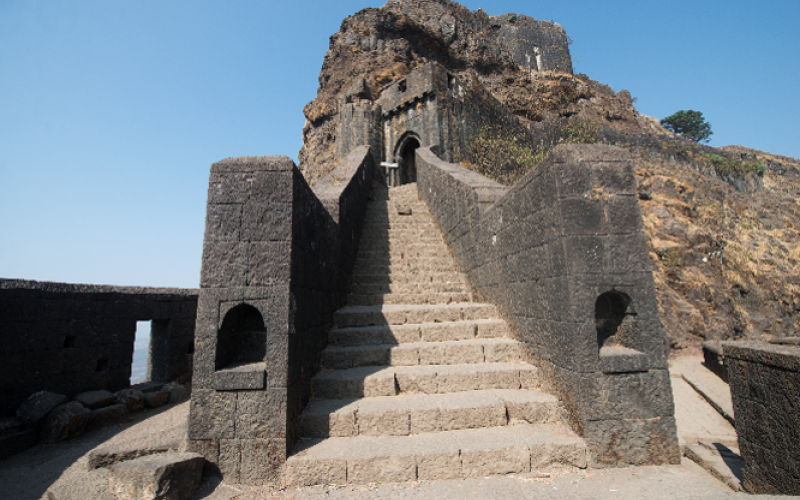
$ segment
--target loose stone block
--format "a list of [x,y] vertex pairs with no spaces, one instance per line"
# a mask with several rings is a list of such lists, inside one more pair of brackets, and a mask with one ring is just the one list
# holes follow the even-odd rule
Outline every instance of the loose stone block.
[[77,401],[90,410],[95,410],[112,404],[116,401],[116,396],[110,392],[105,390],[98,390],[96,391],[90,391],[81,393],[73,397],[73,400]]
[[123,389],[114,394],[120,403],[124,403],[130,412],[134,412],[141,411],[144,407],[144,393],[141,391],[133,389]]
[[103,427],[117,423],[125,419],[129,413],[127,406],[124,404],[117,404],[91,411],[91,417],[89,422],[87,425],[87,430]]
[[72,401],[56,407],[48,416],[40,433],[39,438],[42,443],[52,443],[61,441],[81,435],[84,431],[91,417],[91,411],[78,402]]
[[17,410],[16,415],[19,420],[24,424],[28,426],[35,426],[42,422],[51,410],[68,401],[66,396],[46,391],[41,391],[31,395]]
[[198,488],[202,477],[204,458],[196,453],[166,453],[147,456],[115,464],[111,467],[110,484],[112,491],[119,500],[189,500]]
[[144,401],[145,407],[150,408],[156,408],[164,405],[169,402],[170,395],[169,391],[162,390],[157,392],[149,393],[145,393]]

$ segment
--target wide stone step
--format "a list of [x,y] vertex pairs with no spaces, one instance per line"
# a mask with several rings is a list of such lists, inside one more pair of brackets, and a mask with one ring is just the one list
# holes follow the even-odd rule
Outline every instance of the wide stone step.
[[563,425],[542,425],[520,424],[482,429],[471,429],[397,437],[391,436],[376,436],[336,437],[324,439],[302,440],[286,463],[286,479],[292,485],[337,484],[365,484],[379,482],[396,482],[453,478],[480,477],[493,474],[524,473],[537,469],[557,465],[565,465],[585,468],[587,463],[585,442]]
[[398,273],[393,276],[385,272],[370,274],[366,273],[353,276],[353,284],[380,284],[403,283],[465,283],[465,278],[461,273],[455,272],[425,273],[408,273],[404,274]]
[[398,283],[371,283],[363,284],[355,283],[351,285],[351,294],[356,295],[383,294],[395,293],[400,294],[423,293],[470,293],[470,289],[465,282],[447,283],[435,283],[425,282],[421,283],[413,282],[400,282]]
[[407,242],[397,242],[399,241],[390,242],[385,239],[377,239],[370,241],[362,241],[359,246],[359,253],[364,252],[385,252],[408,251],[435,251],[440,253],[445,251],[449,254],[449,250],[444,240],[424,242],[420,242],[415,240]]
[[429,251],[427,255],[416,255],[400,251],[394,254],[385,254],[373,253],[370,255],[358,255],[355,262],[355,267],[382,266],[423,265],[436,265],[447,266],[451,268],[455,268],[455,263],[449,255],[436,254]]
[[482,320],[415,324],[391,325],[339,328],[332,330],[329,334],[329,345],[339,347],[377,345],[397,345],[407,343],[430,342],[441,342],[472,339],[477,338],[503,338],[508,334],[505,322],[499,319],[486,319]]
[[437,273],[455,272],[455,266],[451,263],[443,263],[407,262],[409,263],[387,264],[369,264],[354,267],[354,278],[361,275],[386,274],[414,274]]
[[368,367],[322,372],[312,379],[312,393],[316,399],[339,399],[365,397],[394,396],[400,394],[439,394],[464,391],[494,389],[535,389],[539,387],[538,372],[537,368],[526,363],[485,363],[481,364],[414,366]]
[[504,338],[493,338],[491,339],[473,339],[465,340],[406,343],[398,345],[367,345],[347,347],[328,347],[321,354],[321,364],[323,370],[339,370],[367,366],[402,366],[471,364],[501,362],[518,362],[524,359],[523,346],[516,340]]
[[424,293],[402,294],[397,293],[381,294],[351,294],[348,298],[347,303],[352,306],[365,305],[398,304],[446,304],[471,302],[471,293],[464,293],[448,292],[446,293]]
[[400,260],[434,258],[442,259],[447,247],[438,246],[403,248],[364,249],[360,249],[357,255],[357,261],[372,259],[380,259],[393,261]]
[[494,305],[481,303],[461,303],[459,304],[435,305],[392,305],[370,306],[348,306],[336,311],[334,319],[336,326],[341,328],[346,327],[378,325],[392,325],[434,323],[497,318],[497,312]]
[[556,397],[537,390],[480,390],[436,395],[420,394],[356,399],[326,400],[313,400],[302,413],[300,420],[300,437],[305,438],[368,436],[403,436],[422,433],[502,426],[521,421],[534,424],[557,423],[561,421],[561,405]]

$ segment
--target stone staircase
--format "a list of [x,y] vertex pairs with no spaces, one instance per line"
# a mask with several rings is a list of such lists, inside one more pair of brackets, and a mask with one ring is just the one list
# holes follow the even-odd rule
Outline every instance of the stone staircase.
[[336,328],[330,332],[328,348],[322,353],[322,371],[312,381],[313,398],[300,418],[301,441],[286,463],[287,484],[298,485],[391,482],[467,477],[525,472],[557,464],[586,467],[585,442],[561,423],[561,403],[554,397],[538,390],[537,368],[523,361],[524,351],[520,343],[507,337],[507,329],[493,305],[473,302],[469,287],[433,222],[426,205],[417,198],[415,183],[376,192],[368,209],[347,306],[336,312]]

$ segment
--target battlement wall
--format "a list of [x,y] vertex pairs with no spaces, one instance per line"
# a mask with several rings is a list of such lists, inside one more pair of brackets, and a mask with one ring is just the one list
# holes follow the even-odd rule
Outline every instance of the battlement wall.
[[673,403],[665,355],[665,337],[660,320],[630,155],[618,148],[605,146],[563,146],[558,146],[538,167],[509,189],[461,167],[441,161],[428,149],[417,149],[418,193],[426,202],[474,290],[485,300],[497,304],[518,338],[529,346],[531,361],[540,367],[543,383],[563,401],[573,428],[587,440],[593,467],[671,463],[679,462]]
[[137,321],[152,320],[151,347],[148,371],[151,380],[165,382],[191,373],[195,321],[198,291],[188,289],[125,287],[58,283],[0,279],[0,327],[2,342],[0,349],[0,416],[10,416],[31,393],[44,390],[70,396],[86,391],[103,389],[114,391],[129,386]]

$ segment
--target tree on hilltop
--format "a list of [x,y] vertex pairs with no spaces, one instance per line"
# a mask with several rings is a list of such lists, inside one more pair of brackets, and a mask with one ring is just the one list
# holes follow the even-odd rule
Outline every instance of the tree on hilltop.
[[680,110],[672,115],[661,120],[660,123],[666,128],[674,132],[682,135],[695,142],[703,141],[708,142],[710,137],[713,133],[711,130],[711,126],[703,117],[702,112],[691,110]]

